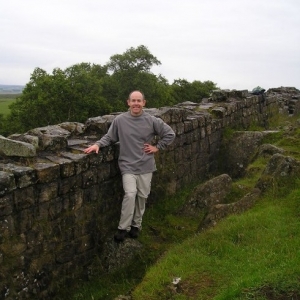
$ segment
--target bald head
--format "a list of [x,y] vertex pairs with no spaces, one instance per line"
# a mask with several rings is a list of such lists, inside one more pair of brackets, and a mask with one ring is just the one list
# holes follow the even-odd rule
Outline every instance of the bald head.
[[129,100],[134,97],[135,98],[137,97],[138,98],[142,97],[142,100],[145,100],[144,94],[140,91],[138,90],[134,90],[136,91],[132,91],[129,95],[128,100]]

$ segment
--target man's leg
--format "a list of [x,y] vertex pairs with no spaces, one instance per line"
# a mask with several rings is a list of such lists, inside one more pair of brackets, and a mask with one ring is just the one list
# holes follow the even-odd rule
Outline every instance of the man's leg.
[[142,218],[145,211],[146,201],[150,193],[151,187],[152,173],[148,173],[146,174],[142,174],[137,176],[137,196],[135,202],[135,209],[133,218],[132,222],[132,226],[137,228],[141,230]]
[[124,230],[128,230],[129,229],[132,222],[133,217],[135,208],[135,202],[137,191],[137,180],[136,175],[130,174],[124,174],[122,177],[123,187],[124,191],[124,195],[122,203],[121,215],[119,223],[118,229]]

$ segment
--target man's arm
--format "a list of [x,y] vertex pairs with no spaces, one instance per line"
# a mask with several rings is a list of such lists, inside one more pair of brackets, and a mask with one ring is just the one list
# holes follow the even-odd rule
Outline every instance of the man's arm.
[[162,119],[158,118],[154,118],[156,119],[154,122],[154,127],[155,131],[159,137],[160,138],[156,146],[159,149],[164,149],[174,141],[175,137],[175,133],[169,125],[165,123]]

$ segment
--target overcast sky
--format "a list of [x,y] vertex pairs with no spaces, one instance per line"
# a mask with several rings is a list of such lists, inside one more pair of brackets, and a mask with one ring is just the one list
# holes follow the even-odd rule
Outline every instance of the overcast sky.
[[210,80],[216,83],[218,87],[225,89],[246,89],[251,90],[258,85],[266,89],[283,86],[291,86],[300,89],[300,0],[135,0],[0,0],[0,84],[11,84],[24,85],[29,82],[30,75],[37,66],[51,74],[54,68],[64,69],[77,63],[88,62],[103,65],[107,63],[112,55],[121,54],[130,48],[144,45],[161,62],[161,66],[152,69],[153,73],[163,75],[171,84],[174,79],[185,79],[191,82],[195,80],[205,81]]

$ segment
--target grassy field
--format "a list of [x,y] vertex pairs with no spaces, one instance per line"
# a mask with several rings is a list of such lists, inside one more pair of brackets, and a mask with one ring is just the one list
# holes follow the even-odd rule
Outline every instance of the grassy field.
[[16,99],[20,94],[0,94],[0,114],[6,115],[9,114],[10,108],[9,110],[9,105],[15,101]]
[[[186,218],[177,212],[189,197],[189,193],[193,186],[187,187],[175,196],[169,199],[165,199],[148,208],[144,218],[143,231],[139,239],[144,249],[131,266],[112,274],[100,275],[86,284],[81,284],[71,293],[65,299],[87,300],[114,299],[119,295],[128,295],[117,299],[146,300],[248,300],[293,300],[300,299],[300,224],[299,219],[300,178],[289,179],[283,186],[274,186],[262,196],[253,208],[240,215],[232,215],[221,221],[214,227],[201,233],[196,233],[199,221],[192,218]],[[285,130],[286,126],[278,127],[281,132],[268,137],[265,143],[271,143],[286,150],[285,155],[300,159],[300,153],[299,142],[300,138],[300,130],[297,120],[288,119],[285,124],[294,122],[294,130]],[[269,159],[260,157],[248,167],[248,175],[234,182],[235,187],[243,186],[247,190],[254,187]],[[173,279],[177,277],[179,282],[174,288]]]

